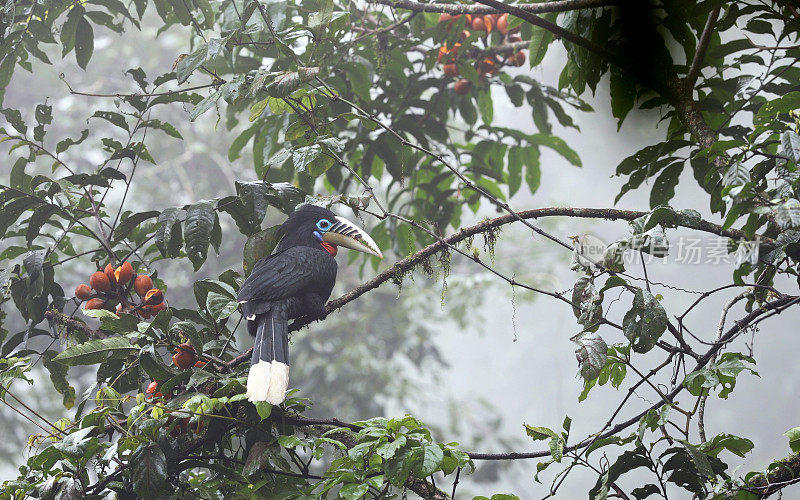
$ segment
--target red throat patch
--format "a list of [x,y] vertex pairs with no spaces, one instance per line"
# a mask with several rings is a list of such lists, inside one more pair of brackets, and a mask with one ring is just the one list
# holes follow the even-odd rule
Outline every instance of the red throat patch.
[[329,252],[332,256],[336,256],[338,250],[337,246],[326,242],[321,242],[321,244],[325,250]]

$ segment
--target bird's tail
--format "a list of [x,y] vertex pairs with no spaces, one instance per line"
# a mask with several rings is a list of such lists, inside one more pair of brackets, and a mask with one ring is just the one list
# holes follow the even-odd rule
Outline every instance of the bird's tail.
[[256,328],[256,333],[247,383],[247,397],[251,402],[264,401],[277,405],[284,401],[289,377],[288,344],[288,321],[283,315],[273,310],[265,314],[258,315],[254,321]]

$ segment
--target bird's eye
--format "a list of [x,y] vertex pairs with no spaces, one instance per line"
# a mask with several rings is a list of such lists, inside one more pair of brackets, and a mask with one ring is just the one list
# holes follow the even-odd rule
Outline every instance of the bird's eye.
[[321,230],[321,231],[325,231],[329,229],[331,227],[331,223],[326,219],[323,219],[317,222],[317,228]]

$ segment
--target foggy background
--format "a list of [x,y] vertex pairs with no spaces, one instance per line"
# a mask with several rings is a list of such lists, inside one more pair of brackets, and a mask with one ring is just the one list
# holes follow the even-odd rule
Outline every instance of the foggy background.
[[[523,423],[560,430],[565,414],[573,419],[569,445],[600,429],[637,375],[631,371],[619,392],[608,385],[594,388],[584,403],[576,401],[583,387],[570,338],[580,330],[568,304],[512,288],[456,255],[444,289],[442,275],[430,279],[417,274],[399,289],[390,282],[294,336],[292,385],[315,402],[310,415],[353,420],[375,416],[401,416],[407,411],[434,428],[437,440],[459,442],[466,451],[534,451],[546,449],[545,441],[533,442],[525,436]],[[33,75],[17,68],[3,105],[20,109],[26,119],[45,98],[54,108],[49,140],[78,136],[95,109],[113,109],[114,99],[71,96],[60,75],[77,91],[96,93],[136,92],[124,70],[141,66],[151,79],[167,71],[186,46],[187,31],[175,26],[156,38],[154,18],[149,13],[142,32],[132,30],[121,36],[97,29],[94,55],[85,73],[76,66],[72,53],[64,60],[51,49],[52,67],[34,61]],[[606,77],[595,97],[584,96],[596,112],[572,115],[581,132],[554,124],[553,131],[579,153],[584,168],[575,168],[547,148],[542,148],[542,184],[534,196],[522,191],[510,201],[515,210],[552,206],[610,208],[625,179],[612,176],[619,160],[663,138],[666,122],[658,129],[659,111],[631,112],[619,132],[610,110]],[[183,142],[149,131],[147,144],[158,165],[139,164],[126,210],[160,209],[235,193],[234,180],[255,180],[249,146],[238,161],[228,163],[226,151],[242,126],[230,132],[212,111],[194,123],[188,122],[188,104],[159,107],[152,117],[173,123],[184,137]],[[783,432],[798,424],[794,384],[798,371],[794,353],[798,346],[796,309],[763,323],[753,345],[760,378],[743,373],[727,402],[712,395],[707,402],[706,427],[709,437],[724,431],[752,439],[756,448],[742,461],[741,475],[790,453]],[[579,274],[569,270],[570,253],[518,224],[503,228],[493,261],[499,271],[548,290],[569,290]],[[544,496],[559,463],[540,475],[544,484],[534,483],[537,459],[510,463],[478,462],[475,476],[461,476],[458,498],[505,492],[529,499]],[[153,266],[169,285],[167,296],[172,307],[194,307],[191,283],[229,268],[240,269],[243,238],[226,215],[221,216],[224,236],[220,256],[212,254],[197,274],[188,261],[158,261]],[[731,282],[731,264],[676,264],[674,246],[665,262],[655,260],[647,266],[650,279],[700,293]],[[29,453],[24,444],[39,429],[0,405],[0,481],[14,477]],[[629,233],[625,222],[552,218],[534,222],[562,239],[588,232],[609,243]],[[66,412],[39,365],[33,387],[16,382],[16,394],[51,420],[74,415],[74,409]],[[708,340],[714,337],[721,306],[741,290],[732,289],[712,296],[686,318],[689,329]],[[685,171],[670,206],[696,209],[708,220],[719,222],[707,209],[707,195],[699,189],[689,171]],[[513,108],[501,87],[495,88],[495,124],[535,131],[529,108]],[[338,296],[375,274],[370,266],[346,265],[346,253],[341,252],[338,284],[331,297]],[[557,41],[531,76],[555,86],[566,53]],[[56,278],[68,293],[93,270],[89,261],[79,260],[57,268]],[[653,285],[671,319],[683,312],[698,296]],[[583,498],[597,476],[577,468],[559,492],[558,498]],[[102,159],[98,137],[92,135],[70,162],[86,172]],[[648,210],[649,185],[625,195],[616,208]],[[658,399],[652,390],[641,389],[617,419],[624,420]],[[69,377],[79,397],[94,377],[89,371],[71,367]],[[610,319],[620,322],[631,301],[628,297],[610,306]],[[12,334],[24,328],[15,310],[7,305],[7,327]],[[620,332],[603,326],[599,332],[609,344],[626,340]],[[670,229],[670,242],[710,235]],[[335,331],[348,345],[326,345],[326,337]],[[387,338],[415,337],[399,351]],[[242,351],[251,345],[240,327],[236,348]],[[279,223],[282,217],[271,209],[262,227]],[[480,214],[465,225],[496,214],[485,204]],[[642,277],[641,265],[627,265],[629,274]],[[639,368],[648,367],[648,355],[633,358]],[[737,306],[729,314],[729,325],[743,314]],[[365,370],[383,375],[364,381],[359,375]],[[0,173],[0,182],[7,183],[11,162]],[[388,254],[379,271],[401,257]],[[111,204],[115,208],[122,193],[112,193]],[[206,83],[197,75],[185,85]],[[407,375],[402,384],[393,375],[400,371]],[[689,404],[686,392],[677,401]],[[604,308],[616,294],[610,291]],[[91,125],[114,128],[104,122]],[[50,172],[44,161],[38,167]]]

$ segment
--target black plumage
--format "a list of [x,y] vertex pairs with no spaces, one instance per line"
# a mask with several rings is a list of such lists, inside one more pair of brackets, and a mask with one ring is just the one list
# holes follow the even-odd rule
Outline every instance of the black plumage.
[[258,261],[240,289],[238,299],[248,323],[248,330],[255,337],[250,374],[248,378],[248,396],[251,401],[268,401],[273,404],[282,403],[288,381],[288,320],[304,316],[323,320],[326,314],[324,306],[330,295],[336,281],[337,265],[334,255],[336,246],[322,243],[319,225],[333,226],[338,218],[332,211],[317,206],[305,205],[294,211],[282,226],[283,236],[274,253]]

